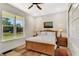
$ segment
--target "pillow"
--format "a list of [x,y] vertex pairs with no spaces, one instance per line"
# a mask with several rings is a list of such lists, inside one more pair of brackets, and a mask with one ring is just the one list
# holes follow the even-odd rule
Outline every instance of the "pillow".
[[55,38],[55,32],[47,32],[47,35],[50,36],[54,36]]
[[47,35],[47,33],[45,32],[40,32],[40,35]]

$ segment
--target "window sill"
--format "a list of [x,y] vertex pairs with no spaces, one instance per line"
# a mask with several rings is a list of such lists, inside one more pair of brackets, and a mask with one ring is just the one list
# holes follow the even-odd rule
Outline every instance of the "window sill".
[[20,38],[19,38],[8,40],[1,40],[0,42],[7,42],[17,40],[24,39],[24,37]]

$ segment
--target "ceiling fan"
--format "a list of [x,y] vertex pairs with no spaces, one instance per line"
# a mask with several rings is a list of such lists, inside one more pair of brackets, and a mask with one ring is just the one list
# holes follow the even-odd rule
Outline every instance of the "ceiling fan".
[[27,8],[29,9],[33,7],[33,5],[36,5],[39,10],[42,10],[42,8],[38,5],[43,3],[32,3],[32,5]]

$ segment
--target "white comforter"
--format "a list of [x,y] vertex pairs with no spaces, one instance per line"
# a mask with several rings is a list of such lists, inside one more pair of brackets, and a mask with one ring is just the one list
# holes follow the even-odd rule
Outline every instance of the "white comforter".
[[35,37],[32,37],[25,40],[30,41],[31,41],[43,43],[53,44],[56,45],[55,42],[56,44],[56,39],[55,35],[49,35],[45,34],[47,35],[39,35]]

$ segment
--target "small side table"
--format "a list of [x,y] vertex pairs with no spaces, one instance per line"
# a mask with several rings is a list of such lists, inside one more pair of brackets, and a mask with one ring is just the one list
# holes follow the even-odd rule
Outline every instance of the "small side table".
[[67,37],[57,37],[57,43],[56,41],[57,46],[62,46],[67,47],[68,43],[67,41]]

